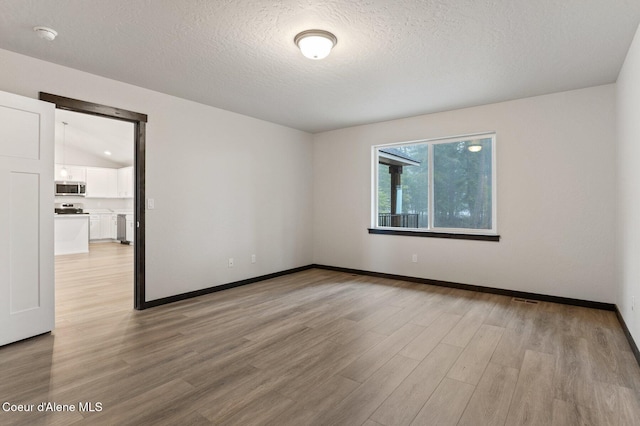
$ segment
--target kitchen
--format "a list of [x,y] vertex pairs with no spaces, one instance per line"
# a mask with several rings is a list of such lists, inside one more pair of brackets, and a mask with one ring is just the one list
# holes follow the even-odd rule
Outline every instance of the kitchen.
[[96,244],[113,243],[134,245],[134,170],[133,166],[134,132],[132,123],[64,110],[56,109],[55,164],[54,248],[56,256],[89,252]]

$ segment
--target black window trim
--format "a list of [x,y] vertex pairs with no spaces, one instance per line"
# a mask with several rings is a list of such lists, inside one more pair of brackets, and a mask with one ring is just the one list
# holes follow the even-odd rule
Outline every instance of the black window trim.
[[454,239],[471,240],[484,241],[499,242],[501,235],[474,234],[439,232],[430,231],[406,230],[383,228],[368,228],[369,234],[390,235],[402,236],[419,237],[437,238]]

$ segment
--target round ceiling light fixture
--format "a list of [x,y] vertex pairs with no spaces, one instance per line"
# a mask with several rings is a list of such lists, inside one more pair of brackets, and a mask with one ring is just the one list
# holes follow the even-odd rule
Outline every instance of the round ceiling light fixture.
[[34,30],[39,37],[48,41],[52,41],[55,39],[58,34],[56,31],[50,28],[42,26],[37,26],[32,29]]
[[328,56],[332,49],[337,43],[337,37],[328,31],[313,29],[315,30],[306,30],[296,35],[294,39],[295,44],[299,47],[303,55],[309,59],[318,60],[322,59]]
[[467,149],[471,152],[478,152],[482,150],[482,145],[478,144],[480,143],[477,143],[469,145]]

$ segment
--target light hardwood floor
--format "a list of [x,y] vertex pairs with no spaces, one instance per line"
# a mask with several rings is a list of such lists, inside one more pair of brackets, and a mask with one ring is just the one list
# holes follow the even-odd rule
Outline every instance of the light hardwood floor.
[[139,312],[132,310],[132,247],[115,244],[92,245],[90,255],[57,256],[57,324],[54,333],[0,348],[0,402],[31,404],[53,402],[61,404],[102,403],[102,412],[0,413],[0,424],[180,425],[197,424],[280,425],[640,425],[640,371],[614,313],[549,303],[524,304],[506,297],[319,270],[311,270]]

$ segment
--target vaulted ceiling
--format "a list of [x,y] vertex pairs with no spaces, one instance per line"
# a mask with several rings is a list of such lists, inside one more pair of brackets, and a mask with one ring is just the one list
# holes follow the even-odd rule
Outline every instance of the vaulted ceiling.
[[[58,0],[3,0],[0,4],[0,48],[310,132],[314,132],[615,82],[640,18],[640,0],[376,0],[342,1],[285,0],[275,1],[243,0]],[[299,31],[315,28],[329,30],[339,39],[329,58],[314,62],[302,56],[292,40]],[[60,34],[54,42],[40,40],[31,29],[38,25],[50,26]]]

